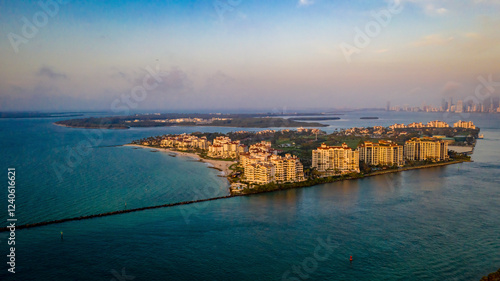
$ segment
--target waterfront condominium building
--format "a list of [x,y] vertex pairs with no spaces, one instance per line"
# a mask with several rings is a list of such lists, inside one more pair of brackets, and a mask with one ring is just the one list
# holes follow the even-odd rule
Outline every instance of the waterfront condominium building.
[[355,172],[359,172],[359,151],[354,151],[344,143],[342,146],[328,146],[324,143],[315,150],[312,151],[312,168],[316,168],[323,176],[330,176],[343,173]]
[[302,164],[297,156],[289,154],[287,154],[283,157],[278,155],[271,156],[270,161],[275,167],[275,180],[278,182],[294,182],[303,181],[304,179],[303,165]]
[[210,144],[206,137],[201,137],[199,138],[195,136],[184,134],[176,135],[164,137],[161,141],[160,144],[161,147],[170,147],[180,149],[178,150],[199,149],[206,150]]
[[208,146],[208,156],[216,158],[236,158],[238,157],[240,142],[238,141],[231,141],[231,139],[227,137],[222,136],[214,139],[213,144]]
[[267,184],[275,181],[275,174],[276,168],[273,164],[265,162],[254,163],[250,164],[245,167],[245,176],[246,180],[250,183],[261,184]]
[[396,124],[398,123],[394,124],[388,127],[393,130],[399,128],[406,128],[408,127],[404,124]]
[[420,121],[419,123],[413,122],[415,123],[410,123],[408,126],[408,128],[423,128],[424,126]]
[[388,141],[381,140],[377,143],[366,141],[357,148],[357,150],[359,153],[359,160],[369,165],[374,165],[391,166],[395,165],[399,166],[403,166],[405,162],[404,159],[404,147],[395,143]]
[[[245,181],[250,183],[263,184],[271,182],[296,182],[304,180],[303,166],[299,158],[293,155],[287,154],[283,157],[269,152],[256,151],[240,154],[240,164],[243,168]],[[270,164],[273,168],[269,168]],[[267,172],[267,176],[263,174]]]
[[445,128],[449,127],[450,126],[446,123],[445,122],[436,120],[437,121],[431,121],[427,123],[426,127]]
[[453,127],[454,126],[456,128],[463,128],[472,129],[476,129],[476,127],[473,123],[472,121],[463,121],[459,120],[458,122],[454,123]]
[[404,156],[407,160],[418,161],[429,160],[442,161],[448,159],[448,143],[442,140],[437,139],[428,137],[423,137],[421,138],[413,138],[410,140],[406,141],[404,149]]

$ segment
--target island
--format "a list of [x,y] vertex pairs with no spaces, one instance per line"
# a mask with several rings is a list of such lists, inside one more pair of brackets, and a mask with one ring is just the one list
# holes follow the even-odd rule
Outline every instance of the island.
[[339,120],[342,118],[338,117],[301,117],[299,118],[292,118],[289,120],[300,121],[320,121],[335,120]]
[[204,126],[227,127],[254,128],[289,127],[325,127],[329,125],[313,122],[301,122],[268,114],[223,114],[219,113],[213,114],[190,114],[168,113],[155,113],[153,114],[138,114],[126,116],[97,117],[64,120],[55,122],[54,124],[67,127],[93,129],[127,129],[133,127],[155,127],[178,126]]
[[475,127],[471,122],[459,121],[452,127],[441,121],[432,121],[427,124],[413,123],[408,125],[396,124],[386,127],[378,126],[363,128],[353,128],[338,130],[329,134],[317,128],[305,128],[274,130],[265,130],[256,132],[240,131],[225,133],[207,133],[197,132],[189,134],[155,136],[133,141],[130,145],[159,149],[198,159],[210,163],[216,168],[223,171],[229,182],[231,195],[243,195],[310,186],[344,180],[360,178],[417,169],[441,166],[471,161],[470,155],[473,151],[480,129]]

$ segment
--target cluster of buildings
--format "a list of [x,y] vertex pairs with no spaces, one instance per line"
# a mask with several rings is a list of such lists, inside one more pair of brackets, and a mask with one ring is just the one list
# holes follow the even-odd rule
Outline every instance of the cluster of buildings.
[[297,132],[300,133],[308,133],[319,134],[321,131],[319,129],[315,128],[307,128],[299,127],[298,129],[297,127]]
[[387,111],[399,111],[422,112],[449,112],[462,113],[466,112],[471,113],[500,113],[500,97],[496,96],[494,97],[489,97],[479,102],[475,102],[471,99],[467,100],[459,100],[455,103],[453,102],[453,98],[443,99],[442,100],[441,106],[427,105],[423,105],[420,107],[411,107],[408,105],[398,106],[400,105],[391,106],[389,101],[386,108]]
[[458,122],[454,123],[454,127],[458,128],[475,129],[476,129],[476,127],[473,123],[472,121],[463,121],[459,120]]
[[[226,118],[214,117],[212,118],[207,119],[201,118],[185,118],[165,119],[158,119],[152,120],[153,122],[164,123],[186,123],[205,124],[209,124],[215,121],[220,120],[230,120],[233,118]],[[137,119],[133,121],[136,122],[141,121]]]
[[312,151],[312,163],[311,167],[316,169],[322,177],[331,176],[348,173],[360,173],[360,168],[359,166],[362,161],[368,165],[377,166],[404,166],[406,160],[413,161],[422,161],[426,160],[441,161],[448,160],[448,142],[441,139],[426,137],[416,138],[406,141],[404,145],[399,145],[389,140],[381,140],[377,143],[366,141],[358,146],[355,151],[344,143],[342,146],[328,146],[324,144]]
[[[446,128],[450,127],[446,122],[435,120],[437,121],[432,121],[428,122],[425,126],[422,122],[416,123],[416,122],[408,124],[409,125],[401,124],[395,124],[388,127],[393,130],[395,129],[408,128]],[[463,121],[459,120],[458,122],[454,123],[453,127],[457,128],[461,128],[474,129],[476,128],[472,121]]]
[[[218,136],[211,142],[205,137],[199,137],[187,134],[161,137],[160,147],[170,147],[182,150],[198,149],[206,151],[208,157],[238,159],[244,173],[241,178],[242,184],[259,184],[297,182],[305,180],[303,165],[298,157],[290,154],[280,156],[280,150],[273,149],[270,141],[263,141],[247,146],[226,136]],[[448,141],[444,138],[421,137],[409,139],[403,146],[389,140],[381,140],[377,142],[365,141],[354,150],[345,143],[340,146],[330,146],[323,144],[312,152],[312,161],[311,166],[323,177],[360,172],[360,162],[372,166],[404,166],[406,161],[422,161],[426,160],[437,161],[448,160]],[[450,127],[443,121],[431,121],[425,125],[421,123],[412,123],[407,126],[403,124],[395,124],[389,127],[393,129],[398,128]],[[471,121],[458,121],[453,126],[459,128],[476,128]],[[379,126],[372,129],[377,132],[383,133],[386,128]],[[361,128],[353,128],[345,131],[352,133],[358,132]]]
[[238,141],[232,141],[229,137],[221,136],[214,139],[212,144],[208,146],[208,151],[207,156],[214,158],[238,158],[239,154],[247,151],[247,146],[242,144]]
[[290,154],[283,156],[278,155],[278,150],[271,148],[271,143],[263,140],[262,142],[249,146],[248,152],[242,153],[239,155],[240,163],[244,171],[244,176],[243,180],[251,184],[265,184],[273,182],[281,183],[288,182],[296,182],[304,180],[303,166],[298,157]]
[[[185,134],[180,135],[164,136],[159,143],[161,147],[175,148],[179,150],[184,150],[199,149],[207,151],[207,156],[214,158],[229,158],[238,159],[244,171],[243,177],[243,181],[252,184],[265,184],[273,182],[281,183],[303,181],[304,177],[303,165],[298,157],[290,154],[283,156],[278,155],[279,150],[271,149],[271,142],[264,141],[254,144],[249,147],[240,143],[240,141],[232,141],[229,137],[223,136],[216,137],[212,143],[205,137],[201,137]],[[142,144],[150,145],[145,143]]]
[[192,135],[184,134],[180,135],[175,135],[163,137],[160,143],[160,147],[168,147],[175,148],[180,150],[197,149],[206,150],[210,147],[210,143],[205,136],[200,138]]

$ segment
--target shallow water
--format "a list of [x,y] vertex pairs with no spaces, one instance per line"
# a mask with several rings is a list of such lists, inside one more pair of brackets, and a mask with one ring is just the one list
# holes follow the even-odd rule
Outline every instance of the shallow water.
[[[280,280],[289,271],[289,280],[301,280],[299,273],[311,280],[476,280],[500,267],[500,182],[498,178],[500,170],[500,124],[498,115],[470,115],[481,128],[486,138],[479,141],[473,156],[474,162],[335,183],[306,188],[147,211],[16,231],[16,275],[8,274],[5,262],[0,275],[1,280],[141,280]],[[0,119],[2,170],[14,165],[17,173],[16,214],[19,224],[122,209],[132,208],[227,194],[227,183],[203,163],[191,162],[186,159],[129,147],[108,147],[151,135],[197,131],[201,128],[184,127],[103,131],[102,141],[59,180],[52,163],[64,163],[68,147],[72,148],[81,140],[88,139],[83,130],[58,127],[51,124],[55,119]],[[395,123],[443,119],[433,114],[387,113],[361,113],[361,116],[384,115],[380,120],[360,120],[353,117],[348,126],[389,125]],[[315,259],[315,248],[329,236],[333,242],[326,261]],[[1,252],[7,254],[6,237],[0,233]],[[233,128],[202,128],[211,131],[229,131]],[[60,231],[64,231],[64,241],[60,237]],[[1,214],[5,222],[6,211]]]

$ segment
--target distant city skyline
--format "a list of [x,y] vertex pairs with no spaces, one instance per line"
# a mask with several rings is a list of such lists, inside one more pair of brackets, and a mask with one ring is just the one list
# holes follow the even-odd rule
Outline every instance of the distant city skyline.
[[[492,98],[500,95],[500,40],[500,1],[485,0],[449,1],[444,0],[330,1],[323,0],[269,1],[166,1],[145,3],[138,1],[84,1],[43,0],[39,1],[2,1],[0,5],[0,59],[3,66],[0,70],[0,111],[54,111],[99,110],[120,113],[120,109],[168,111],[185,110],[243,110],[284,111],[289,109],[340,108],[387,108],[387,100],[393,104],[439,104],[442,99],[465,100],[469,96],[481,101],[487,92]],[[477,87],[489,83],[480,91],[481,97],[477,97]]]
[[389,101],[387,104],[386,111],[413,111],[436,112],[444,112],[467,113],[500,113],[500,97],[496,96],[480,100],[469,97],[463,100],[459,98],[454,104],[452,96],[447,99],[443,98],[440,106],[429,104],[424,104],[421,106],[411,106],[407,104],[402,106],[398,105],[391,106]]

